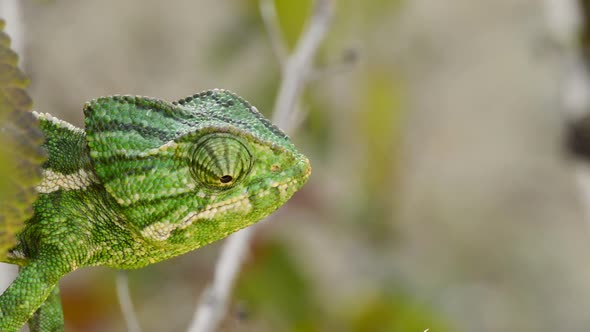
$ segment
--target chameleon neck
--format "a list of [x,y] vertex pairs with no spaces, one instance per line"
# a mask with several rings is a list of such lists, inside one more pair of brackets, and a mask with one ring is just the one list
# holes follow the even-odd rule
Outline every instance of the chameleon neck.
[[22,264],[29,260],[37,258],[41,251],[53,248],[56,254],[67,253],[63,260],[69,262],[68,270],[73,270],[81,266],[102,265],[124,268],[137,268],[153,262],[146,258],[149,251],[157,250],[131,231],[117,203],[106,191],[93,171],[84,131],[66,122],[57,119],[47,114],[36,114],[40,122],[40,127],[46,138],[43,146],[48,153],[48,159],[43,166],[43,179],[37,188],[40,196],[33,206],[35,212],[33,217],[25,222],[25,227],[19,235],[19,244],[10,252],[9,260]]
[[[53,248],[55,256],[68,255],[61,259],[68,264],[67,270],[71,271],[80,267],[100,265],[126,269],[138,268],[182,254],[195,248],[194,244],[185,240],[186,235],[192,235],[199,246],[211,242],[207,232],[188,232],[171,236],[168,243],[147,238],[128,220],[121,206],[105,188],[95,173],[87,143],[85,132],[64,121],[55,118],[47,114],[36,114],[46,139],[43,146],[48,153],[48,160],[43,166],[43,180],[37,188],[39,197],[33,206],[35,215],[25,222],[25,226],[19,235],[19,243],[9,254],[9,262],[25,265],[27,261],[37,258],[40,252]],[[198,225],[205,230],[216,227],[215,222],[205,219]],[[211,197],[196,197],[203,206],[209,203]]]

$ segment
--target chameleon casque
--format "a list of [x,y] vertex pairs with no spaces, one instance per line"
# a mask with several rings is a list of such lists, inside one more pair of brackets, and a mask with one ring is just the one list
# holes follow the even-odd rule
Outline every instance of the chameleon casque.
[[42,181],[36,188],[39,195],[33,206],[33,214],[17,234],[17,243],[0,260],[20,265],[19,276],[0,297],[0,330],[5,332],[18,331],[28,320],[32,331],[63,331],[63,320],[57,284],[62,276],[81,267],[102,265],[119,269],[135,269],[179,255],[220,239],[265,217],[285,203],[307,180],[311,171],[308,159],[298,152],[288,137],[241,97],[224,90],[209,90],[172,103],[156,99],[134,96],[115,96],[99,98],[84,104],[85,130],[46,114],[35,113],[45,140],[42,146],[49,157],[42,166]]

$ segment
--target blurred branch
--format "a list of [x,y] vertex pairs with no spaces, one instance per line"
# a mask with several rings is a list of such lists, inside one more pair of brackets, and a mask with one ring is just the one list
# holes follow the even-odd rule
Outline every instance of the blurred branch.
[[570,118],[566,119],[568,126],[566,135],[568,147],[573,154],[579,158],[575,172],[582,203],[586,214],[586,220],[590,223],[590,170],[588,162],[590,161],[590,46],[590,5],[588,0],[570,0],[570,8],[576,13],[575,20],[575,26],[572,32],[572,38],[579,42],[574,50],[573,63],[574,70],[570,70],[568,85],[563,93],[566,98],[564,103],[565,111],[570,113]]
[[[286,42],[282,35],[281,27],[278,18],[274,0],[260,0],[259,8],[261,17],[264,24],[276,58],[280,66],[281,72],[284,75],[288,54],[288,47]],[[292,110],[293,115],[291,119],[295,128],[305,119],[301,116],[304,112],[301,109],[300,101],[297,101]]]
[[291,131],[289,127],[293,109],[301,93],[303,87],[313,69],[311,63],[315,54],[318,49],[321,42],[324,38],[329,28],[333,12],[333,0],[316,0],[309,25],[298,43],[294,52],[288,59],[283,69],[283,77],[274,106],[273,115],[273,122],[286,131]]
[[568,121],[581,117],[589,113],[590,99],[590,82],[586,64],[585,66],[583,49],[586,39],[590,37],[590,30],[584,27],[588,24],[584,22],[586,18],[582,16],[581,4],[587,0],[545,0],[544,5],[548,34],[551,39],[551,44],[556,46],[560,56],[563,75],[563,80],[560,85],[559,95],[561,100],[560,108]]
[[588,0],[545,0],[545,10],[550,33],[556,45],[560,46],[560,52],[564,76],[560,92],[561,102],[558,108],[563,111],[566,128],[566,148],[576,159],[575,175],[585,211],[587,220],[590,221],[590,170],[588,162],[590,158],[590,4]]
[[116,284],[117,296],[126,325],[128,332],[139,332],[141,331],[135,311],[132,302],[128,285],[129,285],[128,278],[128,271],[117,271],[116,276]]
[[586,0],[579,0],[577,8],[579,13],[578,18],[577,26],[581,26],[580,37],[580,44],[581,50],[586,66],[590,68],[590,1]]
[[194,319],[188,332],[210,332],[215,331],[226,311],[228,299],[241,267],[247,256],[248,252],[248,248],[255,226],[251,226],[232,235],[226,240],[215,268],[213,282],[204,292],[200,303],[195,314]]
[[[11,48],[19,55],[21,69],[24,62],[23,52],[24,48],[24,25],[22,16],[20,0],[0,0],[0,17],[6,21],[6,26],[5,31],[11,38]],[[18,272],[18,267],[15,265],[0,263],[0,292],[7,288],[16,277]]]
[[284,68],[288,52],[288,48],[284,39],[281,35],[281,29],[279,23],[274,0],[261,0],[259,7],[261,17],[266,29],[273,51],[281,67]]
[[[292,120],[293,112],[305,84],[312,69],[312,61],[329,28],[334,10],[334,0],[316,0],[310,20],[292,55],[287,58],[283,66],[283,75],[273,112],[273,122],[287,133],[294,132],[296,122]],[[215,268],[214,277],[211,285],[204,293],[188,332],[208,332],[215,331],[226,311],[229,296],[241,267],[247,256],[250,240],[257,226],[253,225],[232,235],[227,239]],[[275,29],[275,22],[269,25],[266,21],[272,18],[266,17],[264,21],[268,28]],[[270,2],[262,0],[261,9],[265,6],[264,2]],[[276,12],[274,12],[274,19],[276,23]],[[276,32],[269,32],[270,36]]]

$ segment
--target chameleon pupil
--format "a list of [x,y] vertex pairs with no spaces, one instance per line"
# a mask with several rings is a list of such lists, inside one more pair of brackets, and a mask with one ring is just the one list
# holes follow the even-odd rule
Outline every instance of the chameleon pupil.
[[220,180],[221,183],[228,183],[232,181],[233,179],[233,177],[229,175],[225,175],[221,177]]

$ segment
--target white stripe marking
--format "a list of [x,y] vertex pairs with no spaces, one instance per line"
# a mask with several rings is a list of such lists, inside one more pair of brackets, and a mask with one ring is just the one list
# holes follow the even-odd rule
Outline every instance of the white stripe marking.
[[45,194],[60,190],[77,190],[84,189],[94,183],[98,182],[96,176],[92,173],[87,172],[83,169],[81,169],[75,173],[66,175],[49,169],[43,169],[43,178],[40,184],[36,188],[39,193]]
[[247,214],[251,212],[253,208],[248,197],[246,194],[220,202],[209,205],[202,212],[190,212],[178,223],[172,223],[168,221],[157,222],[142,229],[141,233],[144,238],[159,241],[165,241],[171,236],[173,231],[177,229],[185,229],[197,221],[203,219],[212,219],[226,213],[240,213]]

